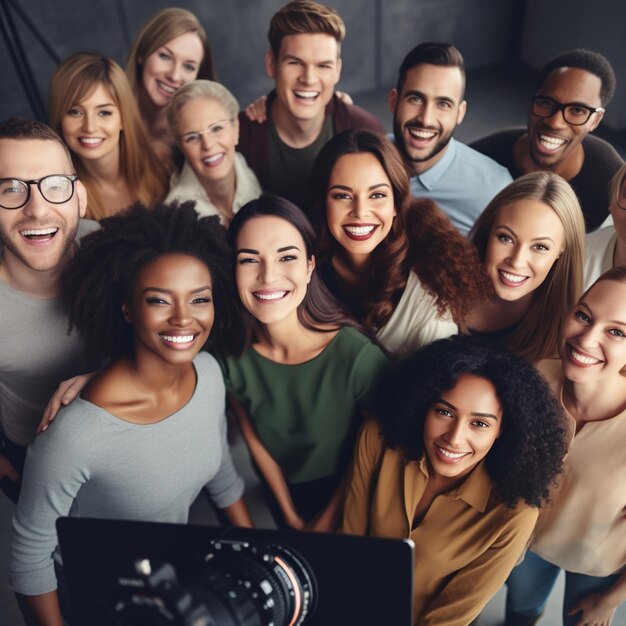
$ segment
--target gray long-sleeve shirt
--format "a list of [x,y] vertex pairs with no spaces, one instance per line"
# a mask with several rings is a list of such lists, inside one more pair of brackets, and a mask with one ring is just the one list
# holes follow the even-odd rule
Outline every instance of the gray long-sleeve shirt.
[[46,432],[38,436],[28,452],[21,495],[14,517],[10,569],[10,585],[13,590],[26,595],[36,595],[57,589],[52,554],[57,544],[55,524],[57,518],[65,515],[96,518],[108,518],[178,523],[186,523],[190,506],[204,485],[218,507],[223,508],[237,501],[243,493],[243,483],[233,465],[226,438],[225,391],[221,371],[213,357],[203,351],[194,360],[198,383],[190,401],[176,413],[154,424],[140,425],[127,422],[80,398],[64,410]]

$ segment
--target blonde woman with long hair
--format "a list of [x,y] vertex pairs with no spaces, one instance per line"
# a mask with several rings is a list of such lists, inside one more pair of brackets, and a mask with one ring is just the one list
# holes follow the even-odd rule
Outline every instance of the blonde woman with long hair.
[[582,292],[583,256],[585,224],[578,200],[571,186],[558,175],[543,171],[525,175],[514,181],[495,196],[474,224],[469,238],[475,243],[496,295],[489,301],[476,305],[465,321],[466,330],[472,333],[485,334],[500,338],[509,349],[533,362],[556,354],[558,337],[562,322]]
[[165,147],[170,151],[174,149],[175,141],[169,130],[166,117],[166,108],[175,92],[184,85],[196,79],[215,80],[211,50],[206,32],[198,19],[193,13],[181,8],[168,8],[157,12],[142,26],[132,46],[126,62],[126,73],[141,114],[152,139],[157,145],[157,150]]
[[137,201],[149,206],[162,199],[167,191],[168,175],[167,170],[151,148],[149,138],[141,120],[126,77],[121,67],[109,58],[90,53],[76,53],[68,58],[58,67],[51,80],[49,92],[49,110],[50,124],[63,138],[69,147],[76,170],[88,193],[87,217],[98,220],[116,213]]

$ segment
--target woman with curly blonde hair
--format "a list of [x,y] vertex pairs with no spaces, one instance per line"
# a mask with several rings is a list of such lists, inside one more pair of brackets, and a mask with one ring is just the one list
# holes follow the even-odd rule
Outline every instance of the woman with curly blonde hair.
[[114,214],[138,201],[149,207],[163,198],[167,192],[168,176],[167,171],[150,146],[148,135],[139,116],[136,104],[122,68],[112,59],[91,53],[79,52],[68,57],[55,71],[49,87],[49,110],[50,124],[63,138],[69,147],[76,170],[88,193],[87,217],[98,220]]
[[319,234],[321,275],[331,289],[376,338],[389,354],[398,359],[406,357],[432,341],[455,334],[459,324],[474,305],[490,296],[491,288],[473,246],[459,233],[433,201],[410,198],[408,175],[397,149],[384,137],[366,130],[350,130],[337,135],[322,149],[313,167],[309,211]]
[[476,306],[466,320],[467,331],[497,336],[511,350],[533,362],[556,355],[558,337],[562,322],[582,292],[583,268],[583,251],[585,232],[584,218],[575,192],[565,180],[551,172],[541,171],[527,174],[514,181],[497,194],[476,221],[470,235],[495,289],[495,297]]

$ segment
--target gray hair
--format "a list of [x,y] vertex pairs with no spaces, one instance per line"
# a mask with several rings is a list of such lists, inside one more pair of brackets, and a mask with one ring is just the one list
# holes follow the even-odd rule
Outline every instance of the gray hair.
[[236,99],[230,91],[221,84],[214,81],[206,80],[196,80],[186,84],[176,91],[169,103],[166,110],[167,121],[171,132],[176,136],[178,135],[178,119],[181,109],[189,102],[198,98],[205,98],[215,100],[223,106],[228,114],[229,118],[233,119],[239,114],[239,105]]

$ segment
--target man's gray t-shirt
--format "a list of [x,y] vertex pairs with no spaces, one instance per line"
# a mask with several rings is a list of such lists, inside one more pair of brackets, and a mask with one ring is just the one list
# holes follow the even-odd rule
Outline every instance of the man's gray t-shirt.
[[[3,323],[2,339],[0,343],[0,426],[6,437],[14,443],[25,447],[31,444],[45,408],[53,393],[61,381],[94,368],[97,363],[89,357],[85,348],[79,341],[75,331],[68,335],[68,322],[59,300],[38,298],[14,289],[0,279],[0,317]],[[91,220],[81,220],[76,240],[99,227],[97,223]]]

